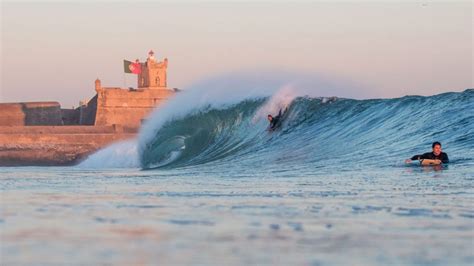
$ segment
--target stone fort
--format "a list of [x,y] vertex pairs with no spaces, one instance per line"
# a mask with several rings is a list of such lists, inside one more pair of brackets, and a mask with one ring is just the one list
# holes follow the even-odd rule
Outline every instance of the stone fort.
[[139,62],[142,71],[137,76],[137,88],[103,87],[100,80],[96,79],[94,84],[96,95],[86,102],[81,102],[78,108],[70,109],[63,109],[58,102],[50,101],[36,102],[0,103],[0,165],[53,165],[74,164],[92,152],[114,141],[130,138],[134,137],[145,118],[155,107],[176,93],[178,89],[170,89],[167,85],[167,75],[168,59],[159,62],[155,59],[153,51],[150,51],[145,62]]
[[127,127],[139,127],[144,118],[151,110],[176,92],[177,89],[172,90],[167,87],[167,72],[168,60],[166,57],[162,63],[155,60],[153,52],[151,50],[145,63],[140,63],[142,71],[138,74],[137,81],[137,88],[103,87],[99,79],[95,80],[95,87],[96,95],[87,102],[81,102],[79,107],[74,109],[62,109],[58,102],[50,102],[0,103],[0,126],[48,126],[77,125],[100,126],[121,125]]

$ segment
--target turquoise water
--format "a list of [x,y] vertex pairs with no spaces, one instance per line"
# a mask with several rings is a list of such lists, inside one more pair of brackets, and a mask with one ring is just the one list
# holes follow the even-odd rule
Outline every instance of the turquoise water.
[[[280,130],[272,133],[266,132],[265,111],[278,109],[284,98],[274,97],[242,101],[222,107],[204,106],[162,120],[154,113],[136,141],[118,144],[95,155],[78,167],[42,167],[0,168],[1,196],[0,224],[2,265],[92,265],[103,264],[126,265],[184,265],[195,264],[218,265],[387,265],[474,265],[474,159],[474,116],[471,111],[474,104],[474,90],[426,97],[413,96],[396,99],[359,101],[347,99],[332,100],[303,97],[290,98],[289,105],[289,118]],[[431,141],[440,140],[451,159],[451,164],[438,167],[422,167],[416,164],[404,165],[403,160],[417,153],[429,151]],[[172,103],[160,113],[173,113]]]

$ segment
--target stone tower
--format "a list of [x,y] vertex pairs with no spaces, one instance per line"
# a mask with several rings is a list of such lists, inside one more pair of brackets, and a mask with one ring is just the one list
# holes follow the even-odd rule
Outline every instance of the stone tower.
[[166,72],[167,70],[168,60],[166,57],[163,62],[157,62],[154,56],[154,51],[149,51],[148,56],[146,63],[142,63],[141,72],[138,76],[138,88],[161,89],[166,89],[167,85],[167,77]]

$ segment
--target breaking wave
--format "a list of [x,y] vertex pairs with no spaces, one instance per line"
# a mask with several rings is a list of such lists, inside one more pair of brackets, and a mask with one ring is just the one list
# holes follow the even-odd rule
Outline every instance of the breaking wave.
[[[455,162],[470,161],[474,154],[474,90],[470,89],[460,92],[451,92],[427,97],[413,96],[391,99],[358,100],[341,98],[312,97],[296,92],[288,86],[268,97],[255,95],[243,95],[239,97],[225,97],[225,93],[219,94],[214,98],[200,98],[196,95],[190,94],[179,96],[153,113],[141,131],[138,141],[138,151],[140,166],[145,169],[156,168],[172,168],[202,165],[248,169],[281,169],[290,167],[311,170],[329,165],[339,165],[350,164],[354,167],[360,165],[393,166],[414,154],[430,150],[430,146],[433,141],[441,141],[445,150]],[[268,122],[266,118],[267,114],[276,114],[280,110],[288,107],[287,116],[280,129],[272,132],[267,131]],[[221,101],[230,98],[234,101]]]

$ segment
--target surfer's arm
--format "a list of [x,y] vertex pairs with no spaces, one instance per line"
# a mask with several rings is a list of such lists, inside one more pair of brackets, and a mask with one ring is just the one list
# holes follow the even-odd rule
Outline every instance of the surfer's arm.
[[421,155],[416,155],[411,158],[411,160],[420,160],[429,159],[433,159],[432,153],[428,153],[430,152],[426,153],[425,153]]
[[281,108],[277,116],[273,117],[273,120],[272,120],[274,123],[275,125],[277,120],[278,121],[281,117],[282,115],[281,111],[282,113]]
[[447,154],[443,154],[442,158],[441,162],[442,160],[442,163],[449,163],[449,159]]
[[422,159],[423,155],[416,155],[410,158],[410,160],[413,160],[411,161],[416,160],[424,159],[423,157]]
[[412,161],[425,159],[423,157],[423,155],[416,155],[414,156],[409,159],[405,160],[405,163],[412,163]]
[[437,159],[421,159],[420,161],[421,165],[427,166],[432,165],[440,165],[442,163],[441,160]]

